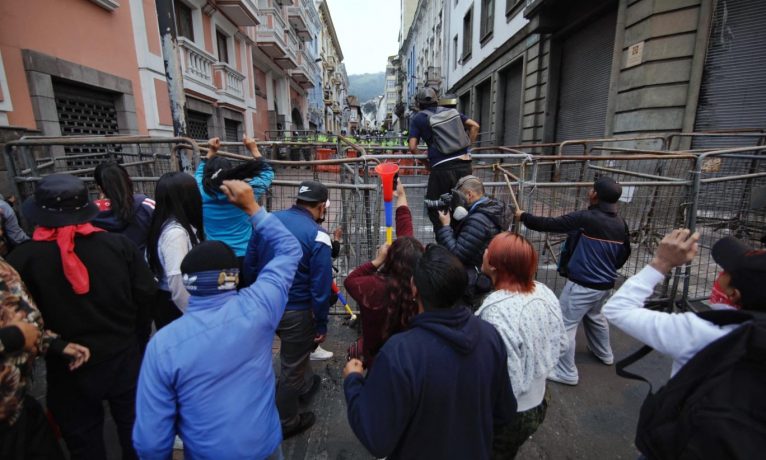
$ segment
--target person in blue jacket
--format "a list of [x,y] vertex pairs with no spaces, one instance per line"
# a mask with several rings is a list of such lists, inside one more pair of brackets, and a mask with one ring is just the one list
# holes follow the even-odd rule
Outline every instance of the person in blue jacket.
[[416,265],[413,277],[413,295],[417,300],[420,312],[411,322],[408,330],[392,336],[383,346],[376,357],[375,365],[365,379],[361,360],[351,359],[343,371],[349,423],[356,436],[373,456],[394,459],[490,459],[492,452],[493,432],[513,421],[517,406],[508,374],[506,349],[496,329],[473,314],[460,300],[467,285],[467,276],[461,262],[444,247],[431,244]]
[[134,447],[141,459],[167,459],[171,456],[176,433],[183,439],[186,458],[251,459],[280,458],[282,435],[275,403],[274,374],[272,364],[272,343],[275,330],[283,314],[289,288],[301,256],[300,245],[281,222],[258,205],[248,184],[241,181],[224,181],[223,188],[229,199],[249,216],[253,231],[272,252],[254,284],[237,292],[238,263],[233,251],[221,241],[204,242],[192,249],[184,259],[181,268],[191,297],[185,314],[158,332],[149,343],[141,369],[137,394],[136,420],[133,432]]
[[[331,252],[331,239],[327,231],[319,225],[324,220],[327,207],[328,189],[322,183],[314,181],[302,181],[299,187],[295,206],[272,214],[290,230],[299,242],[303,253],[290,291],[285,313],[276,331],[280,338],[280,374],[277,391],[277,402],[285,438],[300,433],[313,425],[315,418],[312,412],[299,413],[299,404],[306,404],[320,388],[321,378],[311,373],[310,358],[311,351],[326,338],[332,279]],[[272,250],[260,235],[255,234],[249,244],[244,266],[246,285],[259,275]]]
[[209,139],[209,150],[206,157],[201,158],[201,162],[196,171],[195,176],[202,195],[204,231],[208,239],[221,241],[227,244],[241,261],[245,254],[252,231],[248,216],[241,210],[229,202],[227,198],[219,189],[224,180],[244,180],[252,186],[257,201],[268,189],[274,177],[273,169],[262,157],[254,139],[245,136],[242,141],[254,158],[236,166],[228,159],[216,156],[221,144],[219,138]]

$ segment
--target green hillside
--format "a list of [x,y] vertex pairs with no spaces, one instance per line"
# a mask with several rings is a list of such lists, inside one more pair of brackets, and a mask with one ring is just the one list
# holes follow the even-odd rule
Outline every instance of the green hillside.
[[349,75],[349,95],[357,96],[359,101],[362,103],[371,99],[384,93],[385,79],[385,72],[381,72],[377,73],[369,73],[353,75]]

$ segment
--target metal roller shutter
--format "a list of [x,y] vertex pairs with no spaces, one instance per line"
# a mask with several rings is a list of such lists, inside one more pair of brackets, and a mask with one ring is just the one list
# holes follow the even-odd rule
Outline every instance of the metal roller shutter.
[[500,84],[502,95],[498,99],[502,100],[502,108],[497,108],[501,118],[497,125],[503,130],[497,133],[496,138],[504,145],[511,146],[520,144],[521,116],[522,74],[523,70],[522,61],[520,60],[500,73]]
[[[604,136],[614,43],[617,11],[613,10],[587,24],[564,40],[562,44],[558,102],[555,136],[556,141],[589,138],[600,138]],[[581,149],[573,149],[579,153]]]
[[[714,14],[695,121],[695,131],[706,131],[736,129],[766,129],[766,10],[762,0],[745,0],[731,1],[719,0]],[[701,138],[694,141],[694,148],[703,148],[738,145],[755,145],[758,139],[742,140]]]

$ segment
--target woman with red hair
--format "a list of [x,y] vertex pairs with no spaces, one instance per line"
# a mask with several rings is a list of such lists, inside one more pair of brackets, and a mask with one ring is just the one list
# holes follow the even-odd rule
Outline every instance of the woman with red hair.
[[491,279],[496,290],[489,295],[475,314],[495,326],[502,338],[507,349],[509,374],[518,406],[518,413],[515,421],[495,434],[493,445],[493,458],[513,458],[526,439],[535,432],[544,419],[547,407],[546,392],[546,377],[556,365],[566,345],[567,340],[558,299],[554,293],[542,283],[535,281],[538,259],[535,249],[523,236],[508,232],[503,232],[494,237],[484,254],[482,270]]

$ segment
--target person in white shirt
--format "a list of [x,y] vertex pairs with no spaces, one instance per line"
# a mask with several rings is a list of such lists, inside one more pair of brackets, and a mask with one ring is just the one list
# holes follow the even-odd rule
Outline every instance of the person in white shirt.
[[482,271],[491,278],[496,290],[489,295],[475,314],[493,325],[499,333],[506,347],[508,370],[517,404],[517,415],[512,423],[495,433],[493,444],[493,457],[498,458],[514,458],[519,448],[538,428],[543,421],[547,410],[546,378],[556,366],[569,341],[563,322],[559,301],[554,293],[544,285],[534,279],[537,268],[538,256],[534,248],[523,236],[504,231],[493,238],[483,256]]
[[[643,308],[644,302],[652,295],[654,287],[675,267],[688,263],[694,258],[698,250],[699,233],[692,234],[688,229],[676,229],[663,238],[650,264],[625,282],[603,307],[603,313],[611,324],[638,340],[673,359],[671,376],[675,375],[690,359],[709,344],[737,328],[740,324],[719,326],[705,320],[693,313],[666,313]],[[766,307],[766,291],[764,283],[766,279],[766,250],[753,250],[736,238],[726,237],[713,244],[712,257],[721,266],[723,273],[719,279],[719,285],[725,294],[744,309],[763,311]]]

